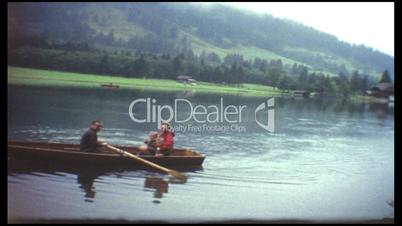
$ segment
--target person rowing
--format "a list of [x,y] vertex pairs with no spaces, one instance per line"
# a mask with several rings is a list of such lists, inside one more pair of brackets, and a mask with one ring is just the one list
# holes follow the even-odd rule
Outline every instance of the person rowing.
[[103,126],[101,121],[99,120],[96,120],[92,121],[89,129],[82,135],[80,143],[80,150],[84,152],[102,152],[102,147],[104,146],[104,142],[100,141],[98,141],[97,133],[100,131]]

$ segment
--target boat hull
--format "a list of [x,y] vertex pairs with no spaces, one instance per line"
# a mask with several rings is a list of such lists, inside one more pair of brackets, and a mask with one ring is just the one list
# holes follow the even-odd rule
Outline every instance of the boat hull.
[[[62,164],[90,167],[128,167],[144,167],[144,165],[138,161],[113,153],[91,153],[79,151],[79,145],[75,144],[49,143],[37,142],[8,142],[8,158],[29,161],[42,162],[48,165],[57,165]],[[163,166],[176,168],[201,166],[205,158],[205,156],[195,151],[186,149],[174,149],[172,156],[154,157],[156,156],[140,156],[144,159]],[[119,148],[134,154],[138,153],[138,149],[135,147],[116,146]]]

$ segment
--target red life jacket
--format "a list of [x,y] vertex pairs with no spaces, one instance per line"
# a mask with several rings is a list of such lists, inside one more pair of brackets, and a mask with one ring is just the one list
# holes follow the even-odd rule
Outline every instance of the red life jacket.
[[160,149],[161,151],[168,150],[172,149],[174,144],[174,138],[175,134],[174,133],[170,131],[163,132],[161,136],[163,137],[164,141],[162,145],[161,144]]

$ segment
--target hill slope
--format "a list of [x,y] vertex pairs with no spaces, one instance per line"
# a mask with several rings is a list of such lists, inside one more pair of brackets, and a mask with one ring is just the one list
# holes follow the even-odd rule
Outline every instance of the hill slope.
[[228,7],[218,5],[207,8],[199,7],[195,4],[177,3],[30,3],[8,3],[8,38],[9,46],[34,35],[42,37],[49,41],[69,42],[83,42],[92,44],[99,47],[120,48],[155,53],[176,53],[190,51],[196,54],[215,52],[222,60],[228,54],[240,54],[246,59],[260,58],[269,60],[276,59],[281,59],[284,64],[303,64],[307,66],[313,71],[321,71],[331,74],[342,72],[350,76],[354,70],[377,77],[381,72],[387,69],[393,78],[394,59],[390,56],[363,46],[357,46],[339,41],[336,37],[316,30],[291,21],[278,19],[268,15],[262,16],[252,14]]

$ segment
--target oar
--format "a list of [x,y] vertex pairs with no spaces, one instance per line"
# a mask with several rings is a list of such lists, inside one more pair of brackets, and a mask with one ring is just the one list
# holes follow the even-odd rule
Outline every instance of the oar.
[[154,168],[164,172],[171,175],[176,178],[183,180],[187,179],[186,175],[174,170],[166,168],[151,162],[137,156],[125,151],[115,147],[108,144],[103,145],[105,146],[109,149],[123,155],[123,156],[128,157],[132,159],[140,162]]

